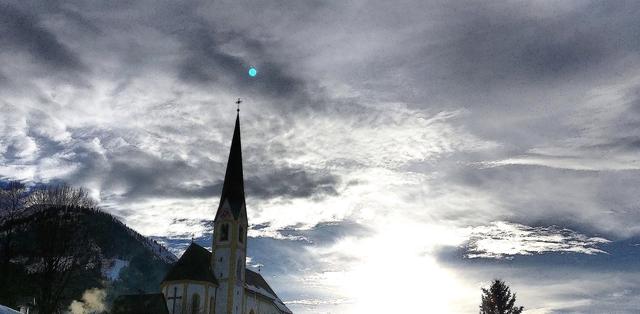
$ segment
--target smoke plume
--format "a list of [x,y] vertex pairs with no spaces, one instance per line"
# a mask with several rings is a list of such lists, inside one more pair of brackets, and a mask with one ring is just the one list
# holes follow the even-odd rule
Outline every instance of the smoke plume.
[[69,307],[69,312],[72,314],[93,314],[105,312],[106,308],[104,301],[106,296],[105,290],[96,288],[92,288],[87,290],[83,293],[81,301],[74,300]]

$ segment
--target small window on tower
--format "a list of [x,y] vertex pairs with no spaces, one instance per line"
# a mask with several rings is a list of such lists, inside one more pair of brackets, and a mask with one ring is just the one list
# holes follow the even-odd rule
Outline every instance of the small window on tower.
[[240,243],[243,243],[243,239],[244,235],[243,232],[243,228],[241,225],[239,228],[239,236],[238,238]]
[[222,224],[221,228],[220,237],[220,241],[228,241],[229,237],[229,225],[227,224]]

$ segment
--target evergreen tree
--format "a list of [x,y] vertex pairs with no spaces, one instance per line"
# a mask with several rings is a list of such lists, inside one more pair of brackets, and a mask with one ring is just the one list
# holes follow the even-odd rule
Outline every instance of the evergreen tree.
[[509,287],[503,281],[496,279],[492,283],[488,289],[482,288],[482,302],[480,306],[480,314],[521,314],[524,308],[521,306],[515,306],[516,298],[515,292],[512,294]]

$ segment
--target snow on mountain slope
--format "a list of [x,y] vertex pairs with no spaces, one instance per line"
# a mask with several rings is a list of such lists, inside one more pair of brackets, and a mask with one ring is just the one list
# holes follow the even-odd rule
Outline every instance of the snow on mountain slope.
[[20,314],[20,312],[7,307],[2,305],[0,305],[0,314]]
[[120,275],[121,270],[125,267],[129,265],[129,261],[125,260],[117,259],[102,260],[102,269],[101,267],[102,276],[110,281],[114,281],[118,279]]

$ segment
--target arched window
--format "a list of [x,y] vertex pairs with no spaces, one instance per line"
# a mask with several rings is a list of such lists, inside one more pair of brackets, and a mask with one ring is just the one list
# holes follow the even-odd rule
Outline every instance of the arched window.
[[192,299],[191,310],[191,314],[200,314],[200,298],[198,294],[193,294]]
[[228,241],[229,237],[229,225],[225,223],[221,225],[220,237],[220,241]]
[[244,234],[243,233],[243,227],[241,226],[239,226],[239,234],[238,238],[240,243],[243,243]]

